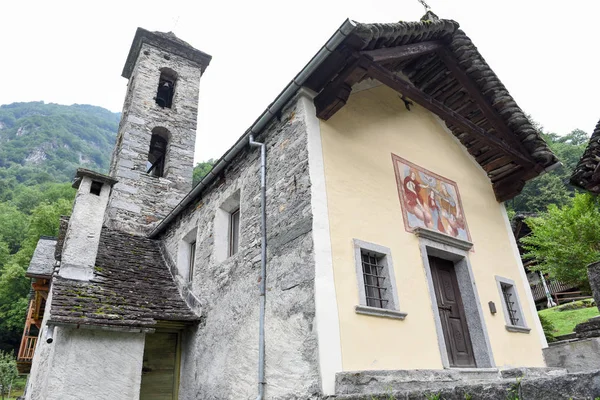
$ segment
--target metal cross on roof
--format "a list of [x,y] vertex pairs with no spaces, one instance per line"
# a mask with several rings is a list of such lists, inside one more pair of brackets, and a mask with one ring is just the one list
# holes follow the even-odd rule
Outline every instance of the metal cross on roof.
[[431,7],[427,4],[425,0],[418,0],[425,9],[426,12],[431,10]]

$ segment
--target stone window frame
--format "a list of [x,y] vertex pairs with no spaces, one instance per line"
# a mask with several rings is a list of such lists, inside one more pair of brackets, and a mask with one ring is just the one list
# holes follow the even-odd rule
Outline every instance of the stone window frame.
[[432,273],[428,257],[432,256],[451,261],[454,263],[459,288],[465,309],[465,315],[474,353],[477,369],[496,368],[490,340],[484,317],[483,309],[477,289],[472,267],[469,258],[469,253],[473,247],[473,243],[460,239],[423,227],[418,227],[412,232],[418,237],[422,263],[425,270],[438,342],[443,368],[452,368],[450,365],[437,303]]
[[[531,330],[528,325],[523,312],[522,302],[521,301],[514,280],[496,275],[495,278],[505,321],[505,327],[507,331],[519,333],[529,333]],[[517,316],[522,324],[516,325],[513,324],[510,318],[507,304],[505,299],[503,286],[509,287],[512,293],[510,294],[514,295],[516,316]]]
[[[400,311],[394,268],[390,249],[386,247],[372,243],[360,240],[355,238],[353,241],[353,246],[355,266],[355,271],[357,280],[359,297],[359,304],[355,306],[355,312],[358,314],[404,320],[408,314]],[[386,290],[386,294],[385,299],[388,300],[387,308],[382,308],[372,307],[367,305],[362,260],[362,252],[365,250],[374,253],[382,257],[384,269],[383,274],[385,278],[384,283]]]
[[[194,271],[192,267],[196,265],[195,260],[192,264],[191,256],[192,250],[192,245],[197,244],[198,227],[195,226],[182,237],[178,245],[177,264],[177,270],[187,283],[191,284],[193,281],[193,275]],[[197,246],[193,251],[195,258],[197,255]]]
[[[242,216],[241,205],[241,193],[240,189],[236,189],[229,193],[216,209],[214,221],[214,257],[217,262],[222,262],[239,254],[241,237]],[[237,236],[238,242],[238,248],[236,254],[231,254],[231,215],[236,212],[239,212],[239,220]]]

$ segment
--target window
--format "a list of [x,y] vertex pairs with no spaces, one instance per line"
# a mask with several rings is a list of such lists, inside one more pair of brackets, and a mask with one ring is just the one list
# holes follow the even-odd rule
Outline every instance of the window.
[[229,256],[235,255],[238,251],[239,239],[239,229],[240,215],[239,208],[230,214],[229,233]]
[[194,228],[181,238],[178,246],[177,257],[177,267],[178,275],[188,282],[192,283],[195,269],[195,263],[197,251],[197,228]]
[[90,188],[90,193],[96,195],[96,196],[100,196],[101,191],[103,184],[102,182],[94,181],[92,181]]
[[216,211],[214,222],[214,254],[216,262],[220,262],[238,253],[240,238],[240,223],[241,219],[240,206],[240,191],[237,190],[226,198]]
[[496,278],[506,323],[506,329],[513,332],[524,332],[526,333],[530,331],[524,318],[521,305],[514,281],[509,279],[496,276]]
[[366,302],[367,306],[382,308],[387,308],[389,300],[387,300],[385,295],[387,290],[384,284],[385,279],[383,262],[385,257],[373,252],[368,251],[361,249],[363,280],[365,288]]
[[390,249],[382,246],[354,239],[354,249],[356,274],[358,283],[359,299],[359,304],[355,308],[356,313],[391,318],[404,319],[407,314],[399,311],[399,306],[393,266]]
[[195,240],[189,244],[189,249],[188,270],[188,280],[189,282],[193,281],[194,266],[195,262],[196,248],[196,242]]
[[163,108],[171,108],[177,79],[177,73],[169,68],[161,68],[161,74],[159,80],[156,97],[155,98],[156,104]]
[[152,130],[152,134],[151,138],[147,164],[147,173],[152,176],[157,177],[163,177],[165,172],[166,156],[169,133],[165,128],[157,127]]

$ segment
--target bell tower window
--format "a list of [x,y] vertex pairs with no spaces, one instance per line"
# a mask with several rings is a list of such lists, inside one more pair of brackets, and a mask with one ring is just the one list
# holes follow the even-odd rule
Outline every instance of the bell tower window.
[[169,135],[167,130],[164,128],[158,127],[153,129],[151,138],[147,164],[147,173],[152,176],[157,177],[163,177],[164,175],[166,160],[166,155]]
[[160,69],[161,73],[157,90],[157,94],[155,98],[156,104],[163,108],[171,108],[177,79],[177,73],[171,69],[166,67]]

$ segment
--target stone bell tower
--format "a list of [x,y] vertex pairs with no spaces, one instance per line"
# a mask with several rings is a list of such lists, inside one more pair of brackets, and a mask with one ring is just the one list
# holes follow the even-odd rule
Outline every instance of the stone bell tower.
[[199,87],[201,76],[210,62],[211,56],[196,49],[178,38],[173,33],[151,32],[138,27],[122,74],[129,82],[115,147],[112,156],[109,175],[118,181],[113,188],[106,213],[105,223],[108,227],[140,235],[148,234],[158,222],[168,214],[192,188],[193,160],[196,130]]

